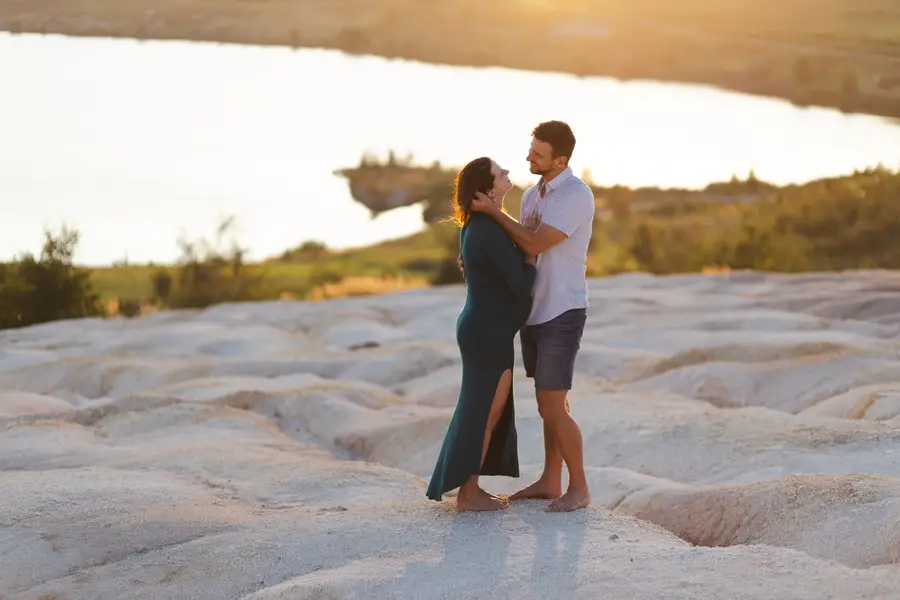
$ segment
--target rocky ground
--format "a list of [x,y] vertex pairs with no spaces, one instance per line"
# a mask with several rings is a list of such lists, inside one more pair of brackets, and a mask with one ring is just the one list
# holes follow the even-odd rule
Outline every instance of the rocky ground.
[[[501,513],[455,514],[452,497],[439,504],[425,499],[425,487],[455,402],[460,372],[453,325],[465,295],[461,287],[434,288],[371,297],[309,303],[287,302],[222,305],[202,311],[164,312],[133,320],[82,320],[0,333],[0,598],[38,600],[110,599],[483,598],[489,594],[524,598],[895,599],[900,580],[900,276],[889,272],[789,275],[743,273],[662,277],[637,275],[591,280],[592,303],[570,403],[583,432],[594,505],[576,513],[549,514],[541,501],[516,503]],[[507,493],[533,480],[542,463],[541,427],[529,381],[518,367],[515,382],[522,479],[485,478],[485,488]]]

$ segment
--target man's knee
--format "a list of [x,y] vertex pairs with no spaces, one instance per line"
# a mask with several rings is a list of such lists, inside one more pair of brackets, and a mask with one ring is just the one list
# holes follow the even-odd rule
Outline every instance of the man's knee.
[[545,420],[553,420],[568,413],[567,390],[536,390],[539,415]]

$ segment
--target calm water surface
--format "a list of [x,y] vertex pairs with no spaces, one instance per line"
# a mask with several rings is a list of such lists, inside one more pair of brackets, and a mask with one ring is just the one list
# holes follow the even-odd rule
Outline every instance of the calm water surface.
[[93,265],[128,257],[131,261],[170,260],[177,256],[176,240],[180,234],[210,235],[219,216],[237,215],[241,240],[255,258],[274,255],[311,237],[342,248],[410,233],[421,228],[420,208],[409,207],[371,219],[368,210],[352,201],[345,181],[332,175],[333,169],[356,164],[362,152],[413,154],[421,161],[459,165],[486,153],[511,169],[514,181],[531,182],[524,159],[534,124],[553,117],[570,121],[579,140],[573,165],[577,173],[588,167],[598,183],[697,187],[754,169],[761,178],[783,183],[842,173],[881,163],[893,168],[900,166],[900,127],[883,120],[816,109],[797,109],[787,103],[692,86],[620,81],[508,70],[436,66],[323,51],[192,43],[0,35],[0,261],[40,246],[42,225],[75,224],[83,233],[78,260]]

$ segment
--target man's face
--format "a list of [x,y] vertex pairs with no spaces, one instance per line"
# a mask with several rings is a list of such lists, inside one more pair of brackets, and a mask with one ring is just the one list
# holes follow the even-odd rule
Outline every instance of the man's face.
[[560,171],[566,167],[566,157],[561,157],[553,158],[553,151],[552,147],[549,143],[533,138],[527,158],[530,164],[530,173],[542,175],[556,171]]

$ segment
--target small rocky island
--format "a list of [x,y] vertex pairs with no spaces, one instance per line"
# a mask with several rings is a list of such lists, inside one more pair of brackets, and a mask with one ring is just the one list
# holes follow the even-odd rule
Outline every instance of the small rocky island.
[[364,155],[356,167],[340,169],[333,173],[348,180],[352,197],[358,202],[369,209],[374,216],[393,209],[419,204],[423,204],[423,218],[426,223],[436,222],[450,214],[449,206],[456,169],[444,168],[438,161],[427,167],[414,164],[412,157],[398,159],[392,151],[385,162],[369,155]]

